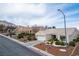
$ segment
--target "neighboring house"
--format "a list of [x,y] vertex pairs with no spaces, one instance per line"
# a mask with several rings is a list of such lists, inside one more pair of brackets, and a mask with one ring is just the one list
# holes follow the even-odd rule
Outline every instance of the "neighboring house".
[[30,32],[28,33],[32,32],[32,29],[30,27],[18,26],[17,25],[16,32],[20,33],[21,32]]
[[16,31],[17,32],[26,32],[31,33],[29,32],[34,33],[35,33],[39,31],[39,30],[43,30],[45,28],[41,26],[31,26],[33,27],[25,26],[27,27],[21,26],[17,26]]
[[35,33],[41,30],[45,30],[46,29],[42,26],[36,26],[38,25],[34,26],[31,27],[33,32]]
[[[43,41],[53,38],[57,38],[58,40],[63,39],[65,41],[66,41],[65,36],[65,29],[63,28],[56,28],[54,29],[47,29],[43,31],[40,31],[35,34],[37,39],[38,40]],[[79,31],[75,28],[67,28],[67,43],[68,43],[74,39],[76,38],[79,33]]]

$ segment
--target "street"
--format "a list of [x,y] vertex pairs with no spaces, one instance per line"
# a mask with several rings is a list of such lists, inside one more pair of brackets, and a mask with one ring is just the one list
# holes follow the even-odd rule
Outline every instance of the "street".
[[41,55],[35,52],[30,49],[19,44],[4,37],[0,36],[0,56],[41,56]]

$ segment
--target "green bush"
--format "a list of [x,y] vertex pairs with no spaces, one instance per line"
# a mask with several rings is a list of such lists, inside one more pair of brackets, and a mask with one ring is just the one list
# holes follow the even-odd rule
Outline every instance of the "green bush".
[[79,39],[79,37],[76,38]]
[[66,44],[62,41],[61,40],[60,45],[64,46]]
[[27,36],[27,38],[30,42],[32,39],[31,38],[33,37]]
[[74,42],[77,42],[77,39],[73,39]]
[[51,43],[47,41],[47,42],[44,43],[49,44]]
[[55,43],[56,45],[60,45],[64,46],[66,44],[62,41],[56,41]]
[[18,40],[19,39],[23,38],[23,39],[27,38],[28,41],[34,40],[38,40],[35,38],[35,34],[26,32],[22,32],[18,34],[17,35]]
[[60,41],[56,38],[52,40],[56,41]]
[[75,42],[74,41],[70,41],[72,42],[69,42],[69,46],[75,46]]
[[78,37],[77,39],[73,39],[74,42],[79,42],[79,41]]
[[55,43],[56,45],[60,45],[60,41],[56,41]]
[[[48,41],[49,44],[53,44],[53,39],[50,39]],[[50,42],[50,43],[49,43]]]
[[20,39],[24,37],[23,34],[21,34],[21,33],[17,35],[17,38]]
[[79,36],[77,39],[77,42],[79,42]]

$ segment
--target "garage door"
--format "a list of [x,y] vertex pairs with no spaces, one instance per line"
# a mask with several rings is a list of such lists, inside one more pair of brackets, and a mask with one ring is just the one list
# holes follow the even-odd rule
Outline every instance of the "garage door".
[[42,41],[46,40],[45,36],[37,36],[37,38],[36,36],[37,40]]

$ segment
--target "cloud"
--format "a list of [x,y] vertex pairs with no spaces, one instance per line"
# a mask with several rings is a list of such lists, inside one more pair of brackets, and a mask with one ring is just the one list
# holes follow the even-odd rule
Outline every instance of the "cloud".
[[18,3],[8,3],[10,4],[6,3],[8,4],[0,4],[0,8],[1,6],[0,11],[0,19],[9,21],[10,22],[21,25],[26,25],[32,20],[35,18],[41,17],[41,16],[45,15],[46,11],[46,7],[45,4],[32,4]]
[[[0,18],[3,19],[4,19],[10,22],[20,25],[25,25],[23,26],[30,25],[36,25],[34,24],[40,25],[44,25],[45,26],[46,25],[51,26],[55,26],[55,25],[59,27],[62,27],[63,25],[63,16],[59,11],[58,13],[57,9],[61,9],[65,14],[67,18],[66,17],[67,22],[69,25],[73,25],[76,26],[77,25],[78,27],[78,23],[76,25],[76,21],[78,22],[79,22],[78,20],[79,16],[78,18],[72,17],[72,15],[77,14],[79,11],[79,9],[70,11],[66,11],[68,10],[65,11],[66,8],[70,8],[69,7],[74,5],[72,4],[32,4],[18,3],[12,3],[8,4],[0,4]],[[74,20],[75,18],[77,20],[75,21]],[[71,24],[72,23],[74,24]]]
[[38,5],[30,4],[24,4],[20,3],[22,4],[18,3],[11,3],[9,4],[4,4],[4,6],[2,5],[3,6],[1,10],[2,10],[2,13],[6,14],[4,13],[11,14],[23,13],[27,13],[40,15],[44,14],[46,10],[45,9],[45,5],[43,4],[36,4]]
[[43,25],[44,26],[49,25],[47,26],[52,26],[56,23],[58,22],[57,17],[51,17],[51,14],[49,14],[45,16],[40,18],[33,19],[28,23],[31,25],[37,24],[38,25],[42,26]]

